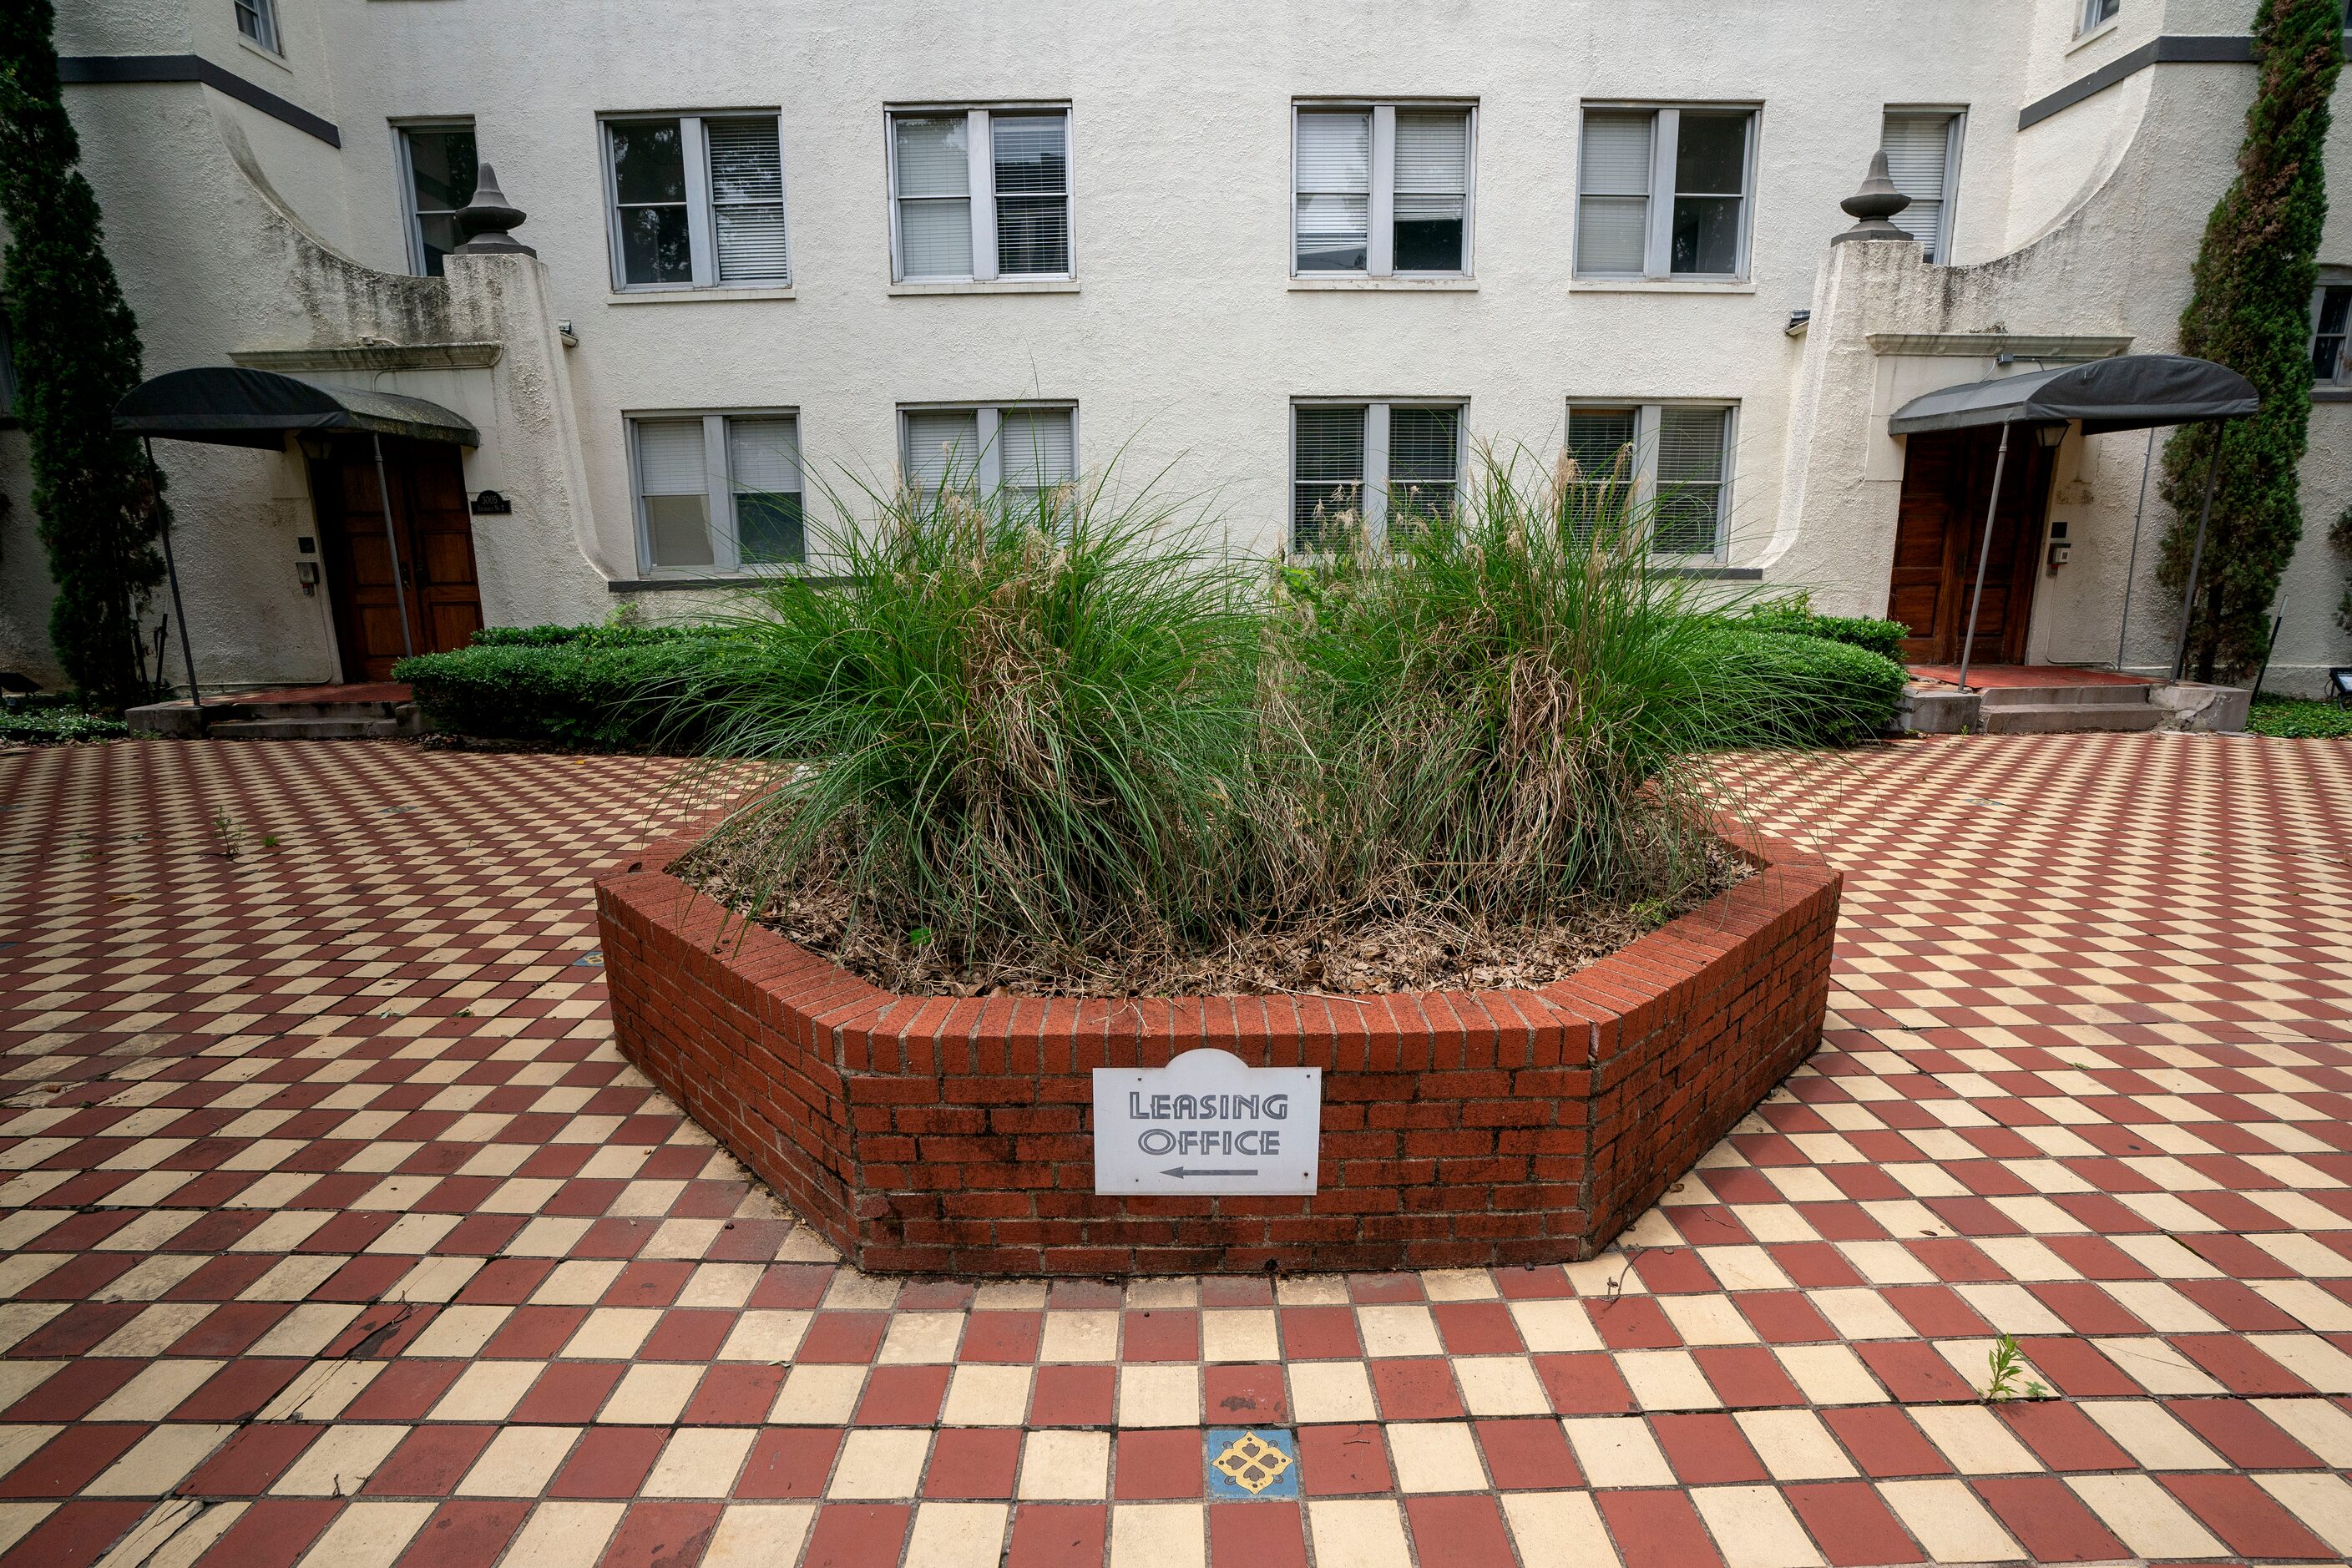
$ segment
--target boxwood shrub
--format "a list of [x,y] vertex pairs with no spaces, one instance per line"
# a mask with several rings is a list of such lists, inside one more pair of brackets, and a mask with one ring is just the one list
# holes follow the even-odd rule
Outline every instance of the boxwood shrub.
[[539,742],[593,749],[689,749],[700,742],[688,717],[692,708],[674,700],[720,679],[731,650],[727,637],[695,628],[591,627],[488,628],[466,649],[409,658],[395,664],[393,679],[407,683],[434,730],[474,737]]
[[1903,665],[1855,644],[1808,635],[1791,634],[1736,622],[1724,627],[1713,656],[1721,661],[1726,688],[1738,692],[1739,700],[1717,710],[1708,727],[1719,745],[1784,744],[1848,745],[1890,731],[1909,678]]
[[1879,618],[1827,616],[1814,614],[1801,602],[1757,606],[1740,621],[1747,629],[1813,638],[1861,647],[1889,660],[1901,661],[1900,645],[1910,634],[1905,623]]

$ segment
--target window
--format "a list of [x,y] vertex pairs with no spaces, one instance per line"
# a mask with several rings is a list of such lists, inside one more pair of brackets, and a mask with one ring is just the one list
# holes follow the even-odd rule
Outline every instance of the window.
[[1294,272],[1367,275],[1465,274],[1469,269],[1472,111],[1466,108],[1384,104],[1361,107],[1300,106],[1296,112],[1294,155]]
[[454,226],[454,213],[471,200],[477,179],[476,142],[471,126],[405,127],[399,132],[410,216],[409,242],[412,272],[421,276],[442,276],[445,257],[460,241]]
[[902,410],[903,464],[907,481],[925,500],[945,488],[960,489],[980,496],[1002,495],[1006,504],[1024,514],[1044,513],[1076,482],[1075,408],[1066,405],[913,406]]
[[1885,116],[1882,142],[1891,178],[1897,190],[1912,198],[1911,205],[1890,220],[1922,243],[1924,259],[1940,265],[1948,259],[1964,119],[1958,111],[1889,110]]
[[806,556],[802,471],[796,417],[787,412],[635,418],[631,423],[644,560],[649,569],[701,568],[724,572],[803,563]]
[[281,53],[275,8],[275,0],[233,0],[237,30],[243,37],[273,53]]
[[1628,514],[1649,517],[1654,554],[1718,558],[1723,552],[1731,499],[1736,408],[1727,405],[1576,403],[1570,407],[1566,447],[1575,467],[1570,514],[1588,527],[1596,520]]
[[2085,34],[2117,16],[2121,7],[2121,0],[2083,0],[2078,34]]
[[1072,274],[1067,110],[971,109],[896,113],[889,117],[895,279],[905,281],[984,281],[1005,278],[1066,278]]
[[1463,409],[1460,404],[1308,401],[1293,404],[1293,512],[1291,532],[1294,549],[1310,551],[1339,544],[1351,522],[1375,542],[1414,520],[1453,516],[1462,468]]
[[2314,382],[2322,388],[2352,387],[2352,354],[2347,354],[2347,327],[2352,327],[2352,282],[2324,284],[2315,294],[2313,310],[2315,328],[2312,347]]
[[615,283],[621,289],[709,287],[722,285],[784,285],[790,282],[782,172],[776,118],[772,115],[609,120],[605,122]]
[[1697,107],[1661,109],[1588,109],[1583,119],[1575,270],[1584,277],[1744,277],[1747,269],[1748,201],[1754,161],[1754,110]]

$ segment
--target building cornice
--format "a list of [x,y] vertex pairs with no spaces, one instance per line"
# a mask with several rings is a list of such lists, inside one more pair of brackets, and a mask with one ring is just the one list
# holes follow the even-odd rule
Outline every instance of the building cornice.
[[503,349],[497,342],[407,344],[371,343],[284,349],[232,350],[228,357],[239,366],[286,373],[321,372],[484,369],[496,364]]
[[2083,362],[2105,358],[2126,353],[2134,340],[2129,336],[2028,335],[2000,332],[1950,333],[1906,333],[1878,332],[1866,334],[1866,342],[1875,356],[1997,358],[2004,357],[2048,362]]
[[[2244,36],[2201,36],[2176,35],[2158,37],[2122,55],[2053,92],[2021,108],[2017,127],[2021,132],[2116,85],[2144,69],[2161,64],[2251,63],[2254,58],[2252,37]],[[2347,56],[2352,58],[2352,42],[2347,42]]]
[[64,84],[200,83],[340,149],[340,129],[332,122],[238,76],[213,61],[193,54],[60,57],[58,62],[60,80]]

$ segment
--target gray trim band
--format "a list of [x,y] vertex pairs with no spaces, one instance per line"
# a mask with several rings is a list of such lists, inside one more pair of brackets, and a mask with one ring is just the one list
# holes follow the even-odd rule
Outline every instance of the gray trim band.
[[2252,37],[2241,36],[2162,36],[2118,57],[2084,77],[2021,109],[2018,127],[2021,132],[2116,85],[2141,70],[2161,63],[2250,63],[2253,58]]
[[846,586],[852,580],[845,575],[747,574],[709,578],[610,579],[605,583],[608,592],[614,595],[686,591],[755,590],[780,581],[795,581],[815,587]]
[[192,54],[72,57],[61,57],[58,61],[61,83],[73,84],[159,83],[195,82],[212,89],[340,149],[340,131],[335,124],[237,76],[212,61]]

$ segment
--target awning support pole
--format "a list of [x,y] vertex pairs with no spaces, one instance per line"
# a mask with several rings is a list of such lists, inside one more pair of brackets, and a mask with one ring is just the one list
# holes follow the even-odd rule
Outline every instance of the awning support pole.
[[2146,499],[2152,463],[2156,429],[2150,427],[2143,468],[2143,477],[2128,560],[2116,665],[2117,671],[2123,669],[2132,597],[2135,584],[2137,554],[2144,523]]
[[2012,426],[2011,422],[2003,421],[1984,533],[1979,551],[1969,612],[1961,651],[1958,689],[1963,694],[1969,690],[1968,679],[1981,598]]
[[2182,679],[2189,649],[2189,638],[2207,534],[2217,483],[2223,433],[2218,424],[2215,427],[2213,451],[2209,465],[2184,600],[2181,625],[2170,678],[2177,683]]
[[389,499],[389,490],[380,434],[372,433],[375,466],[379,483],[379,497],[401,622],[404,656],[414,657],[415,651],[409,627],[408,611],[398,545]]
[[166,565],[174,617],[177,623],[198,734],[209,737],[208,721],[198,683],[186,616],[182,601],[171,537],[168,510],[162,501],[160,479],[152,455],[151,437],[142,437],[142,447],[150,479],[151,491],[157,512],[160,537]]

